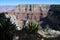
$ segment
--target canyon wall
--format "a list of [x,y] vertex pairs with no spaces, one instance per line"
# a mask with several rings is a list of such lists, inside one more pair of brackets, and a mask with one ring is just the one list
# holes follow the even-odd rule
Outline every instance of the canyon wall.
[[[58,10],[60,13],[60,5],[52,5],[40,4],[21,4],[13,7],[9,7],[9,6],[5,8],[4,6],[0,6],[0,9],[3,8],[2,11],[4,8],[5,11],[2,12],[7,12],[12,15],[15,15],[18,23],[19,25],[23,24],[23,21],[32,20],[34,20],[40,22],[41,18],[43,18],[47,17],[49,11],[50,14],[49,15],[51,14],[50,10],[54,11],[52,10]],[[52,17],[51,15],[49,18],[51,21],[51,18],[53,22],[55,22]],[[9,10],[11,11],[6,11]],[[5,9],[6,9],[7,10],[5,10]]]
[[40,19],[46,17],[47,15],[47,13],[50,7],[50,5],[45,5],[33,4],[20,4],[22,5],[17,5],[15,10],[10,12],[8,13],[10,13],[16,16],[16,17],[18,21],[17,21],[19,25],[24,23],[23,22],[23,21],[32,20],[34,20],[40,22]]

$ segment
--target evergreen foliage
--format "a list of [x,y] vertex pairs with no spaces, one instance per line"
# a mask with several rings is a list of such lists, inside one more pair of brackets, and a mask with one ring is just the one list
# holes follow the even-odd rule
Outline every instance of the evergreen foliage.
[[1,13],[0,16],[0,40],[12,40],[13,38],[14,33],[15,34],[16,29],[16,25],[14,24],[12,24],[11,20],[10,22],[10,18],[6,18],[4,13]]

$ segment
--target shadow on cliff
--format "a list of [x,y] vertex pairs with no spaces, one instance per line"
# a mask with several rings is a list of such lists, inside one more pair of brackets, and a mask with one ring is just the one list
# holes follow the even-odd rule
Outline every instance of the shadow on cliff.
[[47,17],[41,19],[42,22],[43,20],[43,23],[41,25],[43,29],[47,28],[47,24],[49,27],[50,28],[55,30],[59,30],[60,32],[60,5],[51,5],[49,10],[47,14]]

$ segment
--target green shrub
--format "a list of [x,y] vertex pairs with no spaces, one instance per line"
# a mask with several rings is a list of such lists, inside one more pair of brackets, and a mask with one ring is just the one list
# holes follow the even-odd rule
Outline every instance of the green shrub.
[[32,31],[37,32],[39,28],[39,26],[38,22],[34,22],[30,21],[28,24],[28,26],[27,26],[30,31],[32,32],[34,32]]

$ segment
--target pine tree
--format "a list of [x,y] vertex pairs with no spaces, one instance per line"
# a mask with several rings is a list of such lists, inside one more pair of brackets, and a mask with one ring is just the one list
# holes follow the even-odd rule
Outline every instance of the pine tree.
[[10,18],[6,18],[4,13],[1,13],[0,16],[0,40],[12,40],[16,30],[16,25],[14,24],[12,24],[12,21],[11,23]]

